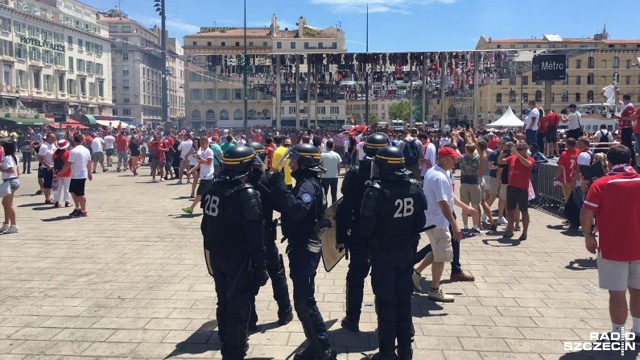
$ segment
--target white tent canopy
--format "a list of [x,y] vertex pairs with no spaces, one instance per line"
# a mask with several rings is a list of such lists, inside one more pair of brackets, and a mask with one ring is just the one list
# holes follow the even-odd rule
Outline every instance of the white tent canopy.
[[517,117],[512,110],[510,106],[502,117],[490,124],[486,125],[486,127],[520,127],[524,126],[524,122]]
[[122,122],[118,120],[111,121],[109,120],[96,120],[97,123],[102,126],[105,126],[113,128],[118,128],[119,124],[123,128],[136,128],[136,126],[134,126],[125,122]]

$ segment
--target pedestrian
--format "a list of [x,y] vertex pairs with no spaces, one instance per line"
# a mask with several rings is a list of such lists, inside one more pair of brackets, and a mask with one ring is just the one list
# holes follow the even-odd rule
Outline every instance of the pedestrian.
[[507,192],[507,208],[508,222],[507,229],[502,237],[509,238],[513,237],[514,227],[517,215],[516,209],[522,214],[522,233],[518,240],[526,240],[530,221],[530,216],[528,212],[528,193],[533,165],[535,164],[535,160],[527,155],[528,147],[526,143],[520,140],[515,146],[515,154],[512,147],[506,147],[513,154],[505,158],[505,153],[501,154],[498,162],[509,165],[509,170]]
[[128,146],[131,157],[130,159],[131,163],[131,171],[133,172],[134,176],[138,176],[137,170],[140,166],[141,154],[141,147],[138,138],[133,134],[130,141]]
[[291,173],[291,168],[283,162],[281,164],[281,160],[291,145],[291,140],[280,136],[277,136],[274,140],[277,147],[273,154],[272,163],[272,171],[279,171],[284,170],[284,180],[287,186],[292,189],[293,183]]
[[[264,241],[266,252],[266,267],[272,285],[273,297],[278,307],[278,324],[282,326],[287,324],[293,320],[293,311],[290,300],[284,264],[282,256],[279,252],[277,245],[277,220],[273,220],[274,206],[274,201],[268,188],[268,178],[266,173],[268,153],[263,145],[254,141],[247,143],[247,146],[255,150],[256,155],[256,159],[249,175],[249,183],[253,185],[260,193],[260,198],[264,223]],[[257,330],[257,323],[258,319],[254,301],[252,305],[252,313],[249,325],[249,331]]]
[[92,173],[96,173],[98,162],[101,166],[104,173],[109,170],[105,166],[104,162],[105,158],[105,151],[104,153],[105,145],[105,141],[101,138],[99,134],[96,134],[91,142],[91,153],[93,165],[93,169]]
[[129,141],[126,135],[122,131],[115,141],[115,145],[117,157],[117,172],[120,172],[121,165],[124,171],[126,170],[129,158]]
[[56,150],[53,156],[54,164],[54,176],[57,177],[57,190],[54,197],[54,208],[60,208],[60,199],[64,193],[64,197],[65,207],[71,207],[71,197],[69,192],[69,188],[71,180],[71,170],[69,167],[64,173],[62,170],[67,162],[70,154],[68,149],[70,145],[68,140],[63,139],[58,141]]
[[346,279],[346,315],[341,322],[341,326],[349,331],[358,332],[365,281],[370,271],[369,251],[366,246],[367,238],[360,233],[362,224],[360,209],[368,182],[377,179],[378,174],[372,174],[371,167],[371,161],[378,151],[389,144],[389,137],[383,133],[374,133],[366,138],[364,149],[366,155],[362,163],[353,166],[346,172],[341,189],[343,200],[338,206],[336,212],[336,237],[338,248],[349,252],[349,268]]
[[379,360],[412,360],[412,341],[415,334],[412,322],[411,297],[413,293],[411,271],[421,231],[424,227],[425,221],[426,200],[417,180],[411,178],[412,173],[405,169],[403,153],[398,147],[385,146],[376,153],[375,162],[381,182],[369,186],[364,195],[360,212],[363,230],[361,235],[368,239],[367,247],[371,253],[372,286],[377,303],[379,352],[372,358]]
[[581,124],[581,114],[577,110],[577,106],[574,104],[570,104],[568,110],[569,108],[569,114],[566,116],[562,115],[562,123],[568,123],[568,129],[565,134],[567,138],[577,139],[583,135],[583,132]]
[[186,214],[192,214],[194,209],[200,201],[204,193],[208,191],[213,181],[214,176],[213,152],[208,145],[208,139],[205,135],[199,138],[200,148],[196,154],[197,161],[198,161],[195,167],[189,171],[189,175],[193,174],[197,171],[199,171],[199,184],[197,189],[196,196],[191,205],[182,209]]
[[537,134],[538,126],[540,115],[539,111],[534,100],[529,100],[528,103],[530,109],[527,115],[524,120],[524,129],[526,138],[526,142],[530,145],[537,143]]
[[[633,121],[636,119],[634,106],[631,102],[631,94],[624,94],[622,97],[622,101],[616,101],[621,104],[623,109],[620,116],[618,116],[618,129],[621,139],[621,144],[627,146],[631,152],[631,161],[632,167],[635,163],[635,153],[633,144],[634,136],[634,127]],[[616,87],[616,100],[619,100],[619,92]]]
[[311,144],[298,144],[289,149],[283,159],[291,169],[291,173],[296,181],[296,186],[291,190],[284,181],[284,175],[279,172],[273,174],[269,180],[269,188],[281,211],[282,227],[283,234],[288,240],[288,254],[290,269],[290,277],[293,283],[293,291],[294,307],[301,323],[306,337],[309,343],[308,347],[294,356],[294,360],[310,359],[321,360],[336,360],[336,353],[332,348],[330,343],[326,325],[316,303],[315,296],[315,278],[321,255],[321,245],[318,235],[318,222],[323,218],[326,206],[318,173],[322,171],[319,150]]
[[[465,154],[459,159],[460,171],[460,192],[459,199],[466,205],[471,205],[480,215],[480,204],[483,200],[483,196],[480,182],[482,178],[483,170],[480,166],[480,157],[475,154],[476,145],[470,143],[465,146]],[[468,225],[468,217],[464,212],[462,216],[464,226],[463,233],[467,235],[475,235],[482,234],[480,227],[480,220],[479,215],[472,218],[473,227],[469,230]]]
[[104,154],[106,157],[106,165],[109,169],[112,165],[112,158],[116,153],[115,149],[116,139],[112,134],[112,132],[108,130],[105,135],[104,138],[103,146],[104,150]]
[[[184,174],[190,170],[190,166],[188,154],[193,147],[193,141],[190,134],[186,133],[183,138],[178,147],[180,161],[180,165],[178,179],[178,185],[183,183],[182,179]],[[187,184],[191,183],[189,176],[187,174]]]
[[70,168],[72,173],[72,177],[70,182],[69,191],[71,194],[75,207],[74,211],[68,216],[73,217],[86,217],[88,214],[86,208],[87,199],[85,194],[86,180],[92,180],[92,156],[88,149],[82,145],[84,138],[82,134],[75,134],[74,139],[75,146],[71,151],[68,160],[62,171],[63,173]]
[[38,159],[42,165],[39,171],[39,176],[43,177],[43,186],[42,184],[45,200],[45,204],[53,204],[53,201],[51,197],[51,191],[53,183],[53,155],[55,151],[55,147],[56,135],[53,133],[49,133],[44,142],[40,146],[38,153]]
[[546,115],[545,117],[546,121],[547,129],[545,137],[546,141],[545,152],[548,158],[559,157],[560,153],[558,143],[558,137],[557,133],[560,120],[560,116],[554,112],[552,108],[548,108],[546,111]]
[[334,151],[334,144],[333,140],[329,140],[325,145],[327,151],[321,154],[321,160],[326,172],[322,174],[322,185],[328,202],[329,189],[331,192],[332,200],[331,204],[338,201],[337,194],[338,181],[341,165],[341,159],[339,154]]
[[565,142],[566,149],[560,155],[557,164],[557,169],[555,177],[555,183],[561,185],[565,203],[569,200],[569,197],[575,188],[574,174],[577,168],[577,161],[580,154],[580,150],[576,148],[577,142],[575,138],[568,138]]
[[[613,334],[629,333],[624,328],[628,315],[629,305],[632,318],[631,332],[635,333],[636,344],[640,338],[640,222],[637,217],[640,212],[640,196],[630,196],[630,194],[640,194],[640,174],[636,173],[631,165],[631,150],[622,144],[611,148],[607,154],[607,159],[612,168],[608,175],[600,178],[591,185],[582,208],[580,219],[585,239],[585,246],[590,253],[597,254],[597,265],[600,288],[609,290],[609,312],[612,324]],[[593,228],[594,216],[597,220],[598,239]],[[629,303],[627,303],[626,295],[627,289],[629,293]],[[622,210],[620,204],[624,204]]]
[[210,273],[214,278],[217,301],[216,318],[223,359],[235,360],[244,359],[248,348],[247,339],[247,331],[253,298],[257,291],[267,280],[265,249],[263,239],[262,207],[260,201],[260,194],[248,181],[248,176],[254,161],[254,150],[244,146],[236,146],[225,151],[223,158],[223,172],[220,177],[220,181],[213,183],[204,194],[202,206],[204,212],[200,230],[204,238],[205,259]]
[[164,177],[160,180],[173,180],[178,176],[173,171],[173,160],[174,156],[177,156],[176,152],[174,148],[175,140],[173,137],[173,131],[169,131],[169,133],[162,139],[161,143],[163,149],[167,150],[162,152],[164,152]]
[[15,154],[16,152],[16,146],[15,142],[10,141],[2,143],[2,160],[0,168],[2,175],[2,181],[9,184],[10,193],[2,197],[2,203],[4,214],[4,221],[0,230],[0,234],[11,234],[18,233],[19,229],[16,220],[16,208],[13,203],[15,192],[20,188],[18,160]]
[[31,174],[31,165],[33,154],[33,142],[26,136],[22,142],[21,150],[22,154],[23,174]]

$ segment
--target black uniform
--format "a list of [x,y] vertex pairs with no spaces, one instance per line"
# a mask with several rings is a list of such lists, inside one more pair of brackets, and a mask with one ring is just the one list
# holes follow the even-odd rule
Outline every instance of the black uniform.
[[413,264],[420,233],[425,224],[426,199],[417,181],[408,179],[408,175],[399,175],[395,180],[383,178],[382,182],[370,186],[365,193],[361,209],[360,234],[368,239],[367,245],[371,252],[372,278],[372,286],[376,299],[378,319],[378,332],[380,359],[395,359],[395,339],[398,343],[398,355],[401,360],[412,359],[411,343],[414,333],[411,314],[411,298],[413,291],[412,278]]
[[343,245],[347,246],[349,251],[349,267],[346,279],[346,317],[344,326],[357,330],[361,312],[365,279],[368,275],[370,270],[369,254],[365,244],[366,239],[359,231],[358,226],[361,222],[360,208],[371,174],[370,159],[366,158],[366,160],[351,168],[346,174],[342,183],[341,192],[343,196],[342,201],[337,207],[336,216],[336,239],[339,247]]
[[223,359],[244,359],[247,347],[247,330],[250,314],[252,299],[257,290],[256,278],[266,270],[263,218],[259,192],[250,185],[237,180],[224,178],[213,183],[209,191],[203,196],[202,205],[204,214],[201,225],[201,230],[204,237],[204,247],[209,269],[214,278],[218,303],[216,314],[219,336],[222,343]]

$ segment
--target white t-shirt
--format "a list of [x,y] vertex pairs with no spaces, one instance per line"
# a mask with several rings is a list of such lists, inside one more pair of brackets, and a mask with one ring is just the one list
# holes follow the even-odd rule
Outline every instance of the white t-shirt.
[[91,153],[86,147],[82,146],[75,146],[70,152],[69,156],[68,161],[71,165],[72,179],[84,179],[88,178],[88,170],[87,165],[91,158]]
[[346,138],[343,143],[343,145],[345,153],[348,153],[348,149],[350,144],[350,142],[348,138]]
[[440,140],[440,148],[441,148],[451,143],[451,139],[446,137],[442,137]]
[[[584,151],[579,154],[577,161],[577,166],[584,165],[590,165],[591,163],[592,156],[588,151]],[[582,181],[581,180],[577,180],[576,182],[576,186],[580,186],[582,185]]]
[[338,178],[338,165],[341,161],[341,157],[334,151],[329,151],[321,154],[321,159],[323,166],[327,171],[322,176],[322,178]]
[[195,166],[198,164],[198,160],[197,155],[201,155],[202,151],[200,148],[197,148],[189,157],[189,162],[190,166]]
[[187,154],[193,147],[193,141],[191,140],[185,140],[187,141],[183,141],[179,144],[178,149],[180,152],[180,158],[183,159],[187,156]]
[[237,145],[240,146],[244,146],[246,144],[246,140],[242,139],[241,139],[237,141]]
[[12,156],[4,156],[2,160],[2,164],[1,165],[2,169],[7,170],[5,169],[13,168],[13,172],[11,173],[2,172],[2,180],[19,177],[18,176],[17,169],[17,165]]
[[54,144],[50,144],[46,141],[41,144],[38,154],[38,155],[42,156],[47,164],[52,167],[53,165],[53,155],[56,149],[55,145]]
[[581,125],[580,121],[581,115],[577,110],[576,112],[572,113],[567,116],[568,122],[569,122],[568,127],[569,130],[574,130],[578,129],[582,126]]
[[91,149],[93,153],[104,152],[105,142],[102,138],[99,137],[97,137],[93,139],[91,145]]
[[444,229],[448,229],[449,223],[445,216],[444,216],[440,207],[439,202],[444,200],[448,202],[451,210],[453,211],[454,203],[454,197],[453,188],[449,173],[437,165],[428,171],[425,175],[423,186],[423,191],[426,198],[428,207],[425,212],[426,218],[426,227],[434,225],[438,228]]
[[427,170],[433,167],[437,164],[436,159],[436,153],[437,153],[435,145],[433,143],[429,142],[427,145],[426,151],[424,151],[424,159],[428,160],[430,165],[431,166],[423,165],[421,171],[421,176],[424,176],[426,174]]
[[534,121],[532,128],[530,129],[536,131],[538,130],[539,118],[540,116],[538,108],[534,108],[529,111],[529,112],[524,121],[526,130],[530,128],[529,127],[533,120],[533,123]]
[[364,147],[365,143],[363,140],[356,145],[358,155],[358,159],[361,161],[364,160],[365,156],[365,154]]
[[113,149],[115,144],[116,140],[112,135],[108,135],[104,137],[105,150],[106,149]]
[[200,180],[209,180],[213,179],[214,175],[214,168],[213,159],[214,155],[212,149],[208,148],[203,151],[199,151],[200,156],[205,159],[212,159],[211,165],[200,163]]

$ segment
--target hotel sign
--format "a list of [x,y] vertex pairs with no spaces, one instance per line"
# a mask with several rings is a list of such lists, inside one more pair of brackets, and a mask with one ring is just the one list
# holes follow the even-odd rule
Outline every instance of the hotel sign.
[[50,49],[56,51],[64,52],[65,50],[65,46],[61,44],[55,44],[47,40],[41,41],[41,40],[37,38],[24,36],[20,36],[20,41],[21,43],[35,46]]

